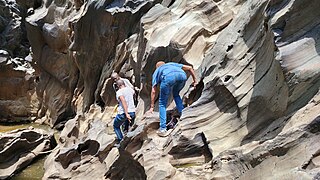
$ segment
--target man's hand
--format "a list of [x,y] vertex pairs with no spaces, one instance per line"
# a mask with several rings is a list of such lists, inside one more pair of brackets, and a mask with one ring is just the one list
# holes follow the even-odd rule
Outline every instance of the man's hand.
[[129,122],[130,123],[131,123],[131,119],[132,119],[130,115],[127,113],[126,112],[126,116]]
[[193,87],[195,87],[199,84],[198,83],[197,81],[193,81],[192,84]]

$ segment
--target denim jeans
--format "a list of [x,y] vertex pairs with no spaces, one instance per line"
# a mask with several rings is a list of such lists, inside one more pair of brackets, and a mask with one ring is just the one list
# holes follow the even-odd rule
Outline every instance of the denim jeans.
[[[127,123],[128,127],[129,125],[129,123],[126,117],[125,113],[121,114],[117,114],[115,118],[114,117],[114,122],[113,124],[114,130],[116,134],[117,138],[119,142],[123,139],[123,135],[121,131],[120,127],[123,123]],[[129,114],[131,118],[131,122],[133,125],[135,117],[135,113],[133,112],[129,112]]]
[[182,101],[182,100],[179,94],[181,90],[184,86],[187,79],[186,74],[184,73],[176,72],[178,73],[173,72],[167,75],[163,77],[162,76],[162,80],[160,84],[160,89],[159,106],[160,126],[160,130],[162,130],[166,129],[166,108],[168,99],[171,92],[172,90],[174,100],[178,111],[181,115],[181,113],[184,108]]

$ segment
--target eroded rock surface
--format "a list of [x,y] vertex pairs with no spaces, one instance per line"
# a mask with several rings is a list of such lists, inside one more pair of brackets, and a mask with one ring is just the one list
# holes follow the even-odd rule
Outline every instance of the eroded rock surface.
[[4,179],[14,175],[17,171],[21,170],[29,165],[34,159],[42,154],[47,153],[52,149],[53,149],[55,145],[55,141],[52,133],[45,132],[40,129],[34,129],[31,127],[28,129],[24,129],[12,131],[8,133],[0,133],[0,179]]
[[[128,134],[121,147],[131,154],[134,160],[143,165],[147,179],[192,179],[200,177],[204,179],[220,178],[225,179],[241,178],[246,179],[262,178],[272,174],[277,178],[293,177],[299,174],[306,178],[317,178],[317,149],[315,140],[318,136],[316,129],[310,134],[310,127],[317,127],[318,105],[315,94],[319,91],[318,78],[318,55],[317,51],[318,23],[316,19],[304,23],[303,27],[290,25],[291,21],[296,22],[295,13],[302,13],[304,18],[314,18],[318,15],[306,15],[318,6],[314,0],[301,12],[297,10],[302,8],[302,2],[266,1],[241,2],[221,1],[216,3],[212,1],[165,1],[152,7],[141,19],[139,32],[132,35],[117,46],[114,60],[111,65],[116,71],[122,72],[133,79],[137,87],[142,83],[138,111],[139,117],[134,128]],[[183,92],[194,93],[187,100],[191,105],[185,109],[178,125],[168,138],[159,138],[155,132],[158,127],[157,114],[142,116],[148,107],[151,76],[154,69],[155,62],[160,59],[192,64],[196,70],[200,83],[195,92],[190,92],[187,85]],[[97,92],[106,107],[115,104],[109,80],[100,81]],[[103,110],[91,106],[90,112],[112,127],[112,120],[109,116],[111,108]],[[111,71],[108,65],[103,68],[102,79],[106,79]],[[294,158],[296,154],[302,151],[301,147],[309,147],[305,151],[306,156]],[[289,124],[298,125],[301,120],[307,123],[293,128],[286,128]],[[292,51],[293,47],[299,48],[303,45],[302,51]],[[105,159],[113,157],[109,152]],[[86,135],[90,130],[90,125],[88,130],[82,132]],[[258,172],[263,172],[261,176],[257,177]]]
[[45,172],[44,179],[81,179],[85,178],[104,179],[146,179],[145,171],[142,165],[133,158],[131,154],[123,149],[117,149],[114,145],[114,137],[112,136],[106,122],[96,119],[98,116],[92,115],[87,117],[79,116],[67,122],[65,127],[60,136],[57,149],[52,152],[47,159],[44,166],[46,171]]
[[[319,90],[320,85],[319,32],[319,4],[317,0],[262,0],[242,1],[238,0],[204,1],[197,0],[193,1],[180,0],[146,1],[133,0],[123,1],[92,0],[71,2],[46,1],[27,20],[28,37],[31,44],[34,61],[33,65],[39,78],[39,84],[36,89],[41,103],[38,116],[52,126],[67,121],[57,147],[48,158],[45,164],[45,179],[76,179],[81,178],[112,179],[267,179],[271,177],[275,179],[292,179],[297,176],[306,179],[319,179]],[[189,87],[190,79],[182,91],[186,105],[178,124],[168,137],[162,139],[155,134],[159,126],[158,114],[143,114],[149,109],[151,81],[152,73],[158,60],[172,61],[193,65],[199,84],[195,89]],[[116,103],[112,83],[108,78],[113,70],[128,78],[140,89],[136,123],[126,136],[119,149],[114,147],[114,136],[112,126],[113,107]],[[169,110],[173,108],[175,103],[170,103]]]
[[35,90],[35,80],[37,78],[33,76],[34,69],[31,65],[32,57],[28,56],[30,52],[30,45],[26,36],[25,17],[28,16],[28,8],[31,12],[32,8],[37,8],[39,2],[35,1],[30,1],[26,2],[22,1],[17,1],[1,0],[0,3],[0,78],[0,121],[3,122],[29,121],[36,118],[39,104]]
[[36,80],[33,74],[34,70],[29,62],[20,58],[11,59],[8,52],[0,49],[0,85],[1,83],[0,92],[0,122],[4,123],[11,122],[32,121],[37,115],[39,103],[35,90]]
[[[61,3],[57,3],[53,1],[47,1],[32,15],[27,18],[27,26],[28,36],[32,47],[33,57],[36,63],[36,69],[40,77],[40,85],[36,87],[39,92],[39,96],[42,100],[41,110],[39,113],[41,117],[46,117],[44,121],[53,126],[74,116],[77,111],[87,111],[92,103],[104,104],[100,96],[100,89],[96,87],[107,79],[104,77],[110,76],[112,69],[110,65],[115,55],[116,45],[120,43],[137,31],[138,23],[141,17],[156,1],[84,1],[79,9],[79,1],[75,4],[66,1]],[[82,102],[74,105],[79,96]],[[105,76],[100,73],[107,70]]]

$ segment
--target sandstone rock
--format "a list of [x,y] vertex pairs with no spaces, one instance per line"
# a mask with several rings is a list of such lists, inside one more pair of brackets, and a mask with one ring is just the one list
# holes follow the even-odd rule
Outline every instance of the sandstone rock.
[[[280,179],[294,178],[298,176],[304,179],[309,179],[316,178],[319,167],[312,162],[317,160],[319,149],[317,145],[317,140],[319,137],[319,103],[310,103],[310,104],[296,112],[295,114],[288,117],[287,124],[276,137],[260,143],[253,142],[244,146],[237,148],[232,151],[226,151],[220,154],[212,162],[213,173],[211,178],[231,178],[238,177],[241,179],[253,179],[266,177],[270,177]],[[269,128],[265,135],[267,136],[277,129]],[[304,122],[294,123],[292,121],[301,120],[303,115]]]
[[53,137],[53,133],[48,133],[39,129],[35,129],[24,129],[12,131],[8,133],[0,133],[0,145],[1,149],[0,154],[0,178],[3,179],[7,178],[15,174],[16,172],[21,170],[30,164],[32,160],[42,154],[46,153],[50,150],[54,148],[55,144],[55,141]]
[[[111,71],[101,74],[102,69],[109,69],[110,63],[115,56],[114,52],[116,45],[120,43],[136,31],[136,27],[140,18],[151,6],[155,2],[151,1],[133,1],[117,2],[103,1],[99,2],[95,1],[88,1],[81,5],[83,2],[76,2],[74,10],[71,2],[58,3],[47,1],[40,8],[35,10],[34,14],[27,18],[27,22],[28,38],[32,46],[33,57],[36,63],[35,67],[40,77],[40,82],[37,88],[39,96],[42,102],[41,107],[40,117],[46,116],[46,122],[52,126],[73,116],[78,111],[88,111],[91,104],[95,102],[101,104],[105,104],[100,97],[102,85],[106,79],[111,73]],[[73,97],[80,95],[83,99],[83,103],[75,105],[72,101]],[[62,16],[53,15],[58,14]]]
[[35,78],[33,75],[34,69],[32,68],[30,63],[24,60],[16,58],[12,60],[9,55],[6,51],[1,50],[0,61],[0,81],[1,85],[0,90],[0,110],[1,108],[0,117],[0,122],[9,122],[30,121],[34,119],[37,115],[39,104],[34,88],[36,83],[35,82]]
[[[58,146],[45,162],[45,179],[78,179],[82,178],[107,179],[276,179],[293,179],[297,177],[304,179],[317,179],[319,175],[319,70],[319,11],[319,3],[315,0],[268,1],[264,0],[243,1],[239,0],[193,1],[178,0],[150,1],[103,1],[86,1],[64,2],[47,1],[28,18],[28,33],[35,61],[33,65],[40,76],[37,92],[42,104],[38,116],[53,126],[68,120],[61,134]],[[195,88],[189,88],[190,79],[180,94],[186,94],[186,107],[177,126],[167,138],[157,137],[156,131],[159,127],[158,113],[142,115],[149,108],[150,98],[151,78],[157,60],[173,61],[193,65],[200,84]],[[121,73],[141,89],[136,122],[121,144],[119,150],[113,147],[114,141],[112,112],[116,103],[111,86],[112,82],[108,78],[113,70]],[[3,62],[7,60],[8,55],[3,55]],[[173,108],[174,104],[167,106]]]
[[[320,22],[318,18],[319,12],[314,10],[320,6],[316,1],[309,1],[306,3],[303,1],[293,1],[283,6],[280,11],[276,11],[281,4],[274,2],[274,5],[270,7],[271,15],[271,27],[276,35],[276,44],[279,49],[279,54],[278,54],[289,89],[288,104],[288,112],[292,112],[304,106],[318,91],[320,85],[319,78],[319,24]],[[314,12],[316,13],[309,13]]]
[[29,44],[26,36],[26,32],[24,24],[27,10],[26,8],[34,7],[32,3],[25,7],[20,4],[18,4],[14,1],[8,1],[2,0],[0,3],[0,47],[1,51],[0,60],[1,75],[0,79],[1,83],[0,94],[0,110],[1,108],[0,116],[1,122],[6,122],[29,121],[34,119],[37,115],[39,103],[34,87],[37,84],[34,82],[36,78],[33,74],[34,70],[29,62],[23,59],[29,54]]
[[63,10],[55,7],[64,7],[69,3],[59,4],[44,2],[39,9],[35,10],[34,14],[28,17],[26,25],[28,34],[28,38],[32,47],[33,66],[36,71],[35,75],[39,76],[39,82],[36,88],[41,104],[40,110],[38,114],[39,118],[44,117],[43,121],[52,126],[54,126],[70,117],[74,116],[75,110],[71,103],[73,96],[73,92],[79,80],[79,74],[72,53],[68,52],[68,47],[70,43],[69,38],[67,33],[68,29],[68,21],[71,17],[64,19],[64,18],[72,13],[72,7],[67,6],[68,12],[62,18],[61,22],[57,23],[55,21],[54,13],[59,13]]
[[[51,153],[45,163],[45,170],[46,168],[44,179],[67,178],[73,179],[84,178],[111,179],[146,179],[145,171],[141,165],[137,161],[132,158],[131,154],[123,150],[119,150],[113,146],[114,144],[114,139],[113,135],[110,136],[107,131],[106,123],[99,120],[95,120],[88,124],[80,121],[84,117],[79,117],[67,122],[65,127],[60,137],[60,141],[58,145],[58,149]],[[86,127],[83,134],[81,124]]]
[[[0,49],[5,49],[9,51],[12,57],[26,57],[29,53],[29,44],[26,36],[26,32],[24,24],[25,19],[24,19],[27,15],[27,9],[22,4],[18,4],[14,1],[8,1],[2,0],[0,3],[1,10],[0,11]],[[30,4],[28,7],[38,7]]]

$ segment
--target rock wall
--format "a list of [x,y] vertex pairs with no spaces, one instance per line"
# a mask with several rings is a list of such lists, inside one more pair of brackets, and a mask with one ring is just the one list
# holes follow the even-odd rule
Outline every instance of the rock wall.
[[30,62],[23,60],[20,58],[11,59],[6,51],[0,50],[0,68],[0,81],[1,85],[0,92],[0,107],[1,111],[0,116],[0,122],[5,123],[10,122],[29,121],[33,120],[37,115],[38,108],[39,102],[35,90],[35,79],[32,75],[34,71],[31,66]]
[[[27,18],[27,27],[28,35],[32,48],[33,56],[40,78],[40,85],[38,86],[39,96],[42,100],[41,113],[40,117],[45,116],[47,123],[53,126],[75,115],[77,111],[82,112],[87,111],[92,103],[104,104],[99,95],[100,91],[97,85],[105,81],[110,75],[112,71],[111,64],[115,54],[116,45],[120,43],[137,31],[137,26],[141,16],[153,5],[154,1],[114,1],[87,1],[80,3],[80,7],[68,1],[63,1],[59,3],[52,1],[46,1],[35,13]],[[81,102],[75,103],[76,99],[81,99]]]
[[31,64],[32,59],[30,55],[30,45],[26,36],[25,19],[28,14],[33,11],[33,8],[37,8],[41,2],[35,1],[27,1],[29,2],[21,1],[9,1],[1,0],[0,3],[0,70],[0,122],[6,122],[29,121],[34,120],[37,116],[37,114],[39,103],[35,90],[36,82],[36,78],[33,74],[34,70]]
[[40,155],[48,153],[56,145],[55,141],[53,137],[53,133],[45,132],[43,130],[30,127],[29,129],[25,129],[15,130],[8,133],[0,133],[0,148],[1,146],[0,155],[0,179],[4,179],[9,178],[19,171],[28,166],[35,158],[40,156]]
[[[319,3],[315,0],[256,0],[248,1],[234,0],[206,1],[166,0],[161,1],[119,0],[87,1],[46,1],[27,18],[27,26],[28,38],[32,48],[33,66],[39,79],[36,91],[41,103],[38,115],[45,122],[53,126],[66,122],[57,147],[45,162],[45,179],[65,178],[76,179],[80,177],[104,179],[266,179],[292,179],[299,176],[303,179],[317,179],[319,175],[319,102],[319,23]],[[150,101],[151,77],[157,60],[172,61],[193,65],[199,84],[195,89],[190,87],[190,78],[182,92],[186,107],[177,126],[167,138],[161,138],[156,135],[159,124],[158,114],[144,114],[149,107]],[[118,149],[114,147],[114,136],[112,126],[113,107],[116,103],[109,77],[114,70],[132,81],[140,90],[136,122]],[[172,109],[175,103],[170,103],[167,109]]]

